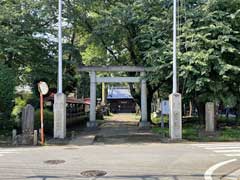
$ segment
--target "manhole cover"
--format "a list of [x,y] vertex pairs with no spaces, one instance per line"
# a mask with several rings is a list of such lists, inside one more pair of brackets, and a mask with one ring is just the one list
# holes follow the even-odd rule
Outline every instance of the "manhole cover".
[[85,171],[81,173],[82,176],[89,177],[95,177],[104,176],[108,173],[107,172],[98,170],[88,170],[90,171]]
[[46,160],[48,161],[44,161],[44,163],[49,164],[55,165],[65,163],[65,161],[63,160]]

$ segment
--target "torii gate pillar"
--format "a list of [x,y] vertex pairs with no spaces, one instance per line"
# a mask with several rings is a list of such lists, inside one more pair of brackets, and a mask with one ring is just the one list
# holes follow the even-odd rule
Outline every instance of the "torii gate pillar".
[[[141,81],[141,122],[139,123],[139,127],[143,128],[151,126],[150,125],[149,121],[148,123],[147,110],[147,88],[146,81],[147,80],[143,79]],[[145,76],[145,72],[141,72],[141,77],[144,77]]]
[[94,71],[90,72],[90,118],[88,122],[87,123],[87,127],[92,128],[93,128],[97,127],[96,116],[96,73],[97,72]]

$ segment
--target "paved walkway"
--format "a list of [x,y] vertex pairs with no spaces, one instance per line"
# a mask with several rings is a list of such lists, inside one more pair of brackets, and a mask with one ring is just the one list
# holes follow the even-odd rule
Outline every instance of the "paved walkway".
[[132,135],[138,133],[139,128],[138,127],[138,120],[136,119],[134,114],[113,114],[112,116],[104,118],[106,119],[104,123],[100,125],[100,132],[97,134],[100,136],[108,137]]
[[102,144],[112,144],[133,143],[137,143],[156,142],[160,142],[160,137],[157,135],[152,133],[151,129],[141,129],[137,126],[139,121],[135,114],[113,114],[112,116],[108,117],[106,117],[104,122],[99,126],[98,130],[94,131],[90,131],[86,130],[83,132],[78,136],[71,141],[70,140],[70,144],[81,145],[87,145],[99,143]]

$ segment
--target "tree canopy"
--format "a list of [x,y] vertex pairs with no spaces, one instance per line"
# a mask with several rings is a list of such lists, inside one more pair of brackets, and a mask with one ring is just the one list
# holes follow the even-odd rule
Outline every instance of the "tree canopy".
[[[68,93],[77,90],[86,97],[88,77],[86,74],[79,74],[77,69],[79,65],[128,65],[152,67],[155,71],[147,75],[148,99],[149,109],[154,92],[159,91],[163,98],[171,93],[172,69],[172,2],[167,0],[108,0],[104,1],[94,0],[65,0],[63,6],[63,31],[64,91]],[[209,101],[219,102],[229,106],[235,106],[240,104],[240,89],[239,85],[240,61],[240,0],[229,1],[225,0],[183,0],[178,2],[178,50],[179,90],[183,95],[184,101],[192,101],[199,104]],[[50,1],[46,0],[1,0],[0,5],[0,62],[15,72],[18,79],[17,84],[28,84],[33,87],[35,82],[39,80],[46,80],[52,88],[56,88],[57,68],[57,0]],[[133,96],[138,100],[139,92],[137,86],[130,85]]]

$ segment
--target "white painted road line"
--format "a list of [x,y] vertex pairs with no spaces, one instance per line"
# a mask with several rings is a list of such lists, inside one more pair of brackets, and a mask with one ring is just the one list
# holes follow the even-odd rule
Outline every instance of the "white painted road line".
[[224,154],[225,156],[232,157],[240,157],[240,154],[236,154],[232,153],[234,154]]
[[233,149],[229,149],[227,150],[216,150],[213,152],[220,153],[240,153],[240,150],[235,149],[231,150]]
[[193,146],[196,146],[204,148],[217,147],[227,147],[225,146],[229,147],[240,146],[240,143],[228,144],[229,143],[223,144],[219,143],[221,144],[214,143],[212,144],[193,144]]
[[12,153],[16,154],[19,152],[9,152],[5,151],[7,152],[0,152],[0,154],[14,154]]
[[6,152],[4,151],[12,152],[16,152],[20,150],[5,149],[0,149],[0,152]]
[[219,163],[214,165],[207,170],[204,175],[204,179],[207,180],[213,180],[212,176],[215,170],[216,170],[222,166],[223,166],[230,163],[237,161],[237,159],[234,159],[230,160],[222,162]]
[[222,145],[220,144],[225,145],[239,144],[240,144],[240,142],[211,142],[207,143],[194,143],[191,145],[198,145],[196,146],[200,145],[202,146],[209,145],[220,145],[218,144]]
[[0,157],[4,156],[6,154],[17,154],[22,151],[24,150],[18,149],[7,149],[3,148],[5,149],[0,149]]
[[218,150],[223,149],[240,149],[240,146],[235,146],[231,147],[227,146],[228,147],[215,147],[205,148],[203,149],[210,150],[217,150],[220,149]]
[[10,148],[12,149],[4,148],[0,148],[0,151],[28,151],[28,149],[20,148],[16,148],[14,149]]
[[226,156],[231,157],[240,157],[239,155],[240,153],[240,143],[207,143],[205,144],[192,144],[193,146],[205,149],[206,150],[210,150],[214,152],[215,153],[221,153]]

